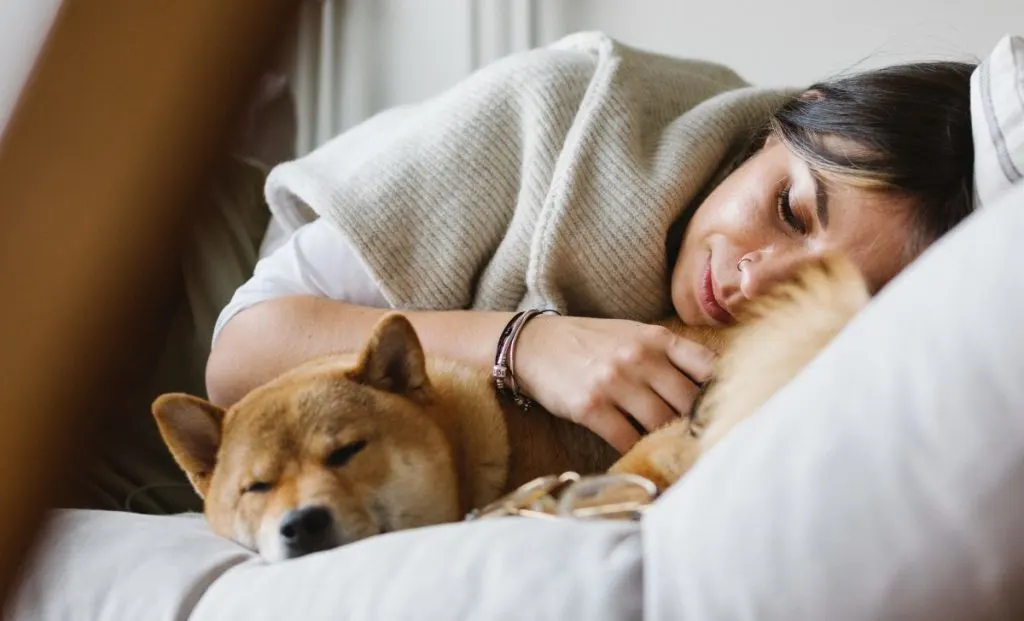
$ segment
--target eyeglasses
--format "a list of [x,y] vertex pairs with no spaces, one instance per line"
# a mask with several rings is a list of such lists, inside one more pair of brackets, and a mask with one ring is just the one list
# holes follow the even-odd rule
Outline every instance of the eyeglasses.
[[472,511],[465,520],[473,520],[497,517],[515,516],[547,519],[568,518],[588,520],[599,519],[638,520],[643,512],[658,496],[657,487],[648,479],[634,474],[614,473],[582,476],[574,472],[567,472],[560,475],[542,476],[526,483],[517,489],[482,508]]

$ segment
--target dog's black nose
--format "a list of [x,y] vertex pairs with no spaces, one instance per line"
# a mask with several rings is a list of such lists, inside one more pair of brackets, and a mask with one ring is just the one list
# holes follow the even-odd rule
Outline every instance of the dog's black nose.
[[335,546],[334,537],[333,520],[328,509],[321,506],[308,506],[289,511],[282,518],[279,531],[283,542],[288,549],[291,557],[295,557],[329,548]]

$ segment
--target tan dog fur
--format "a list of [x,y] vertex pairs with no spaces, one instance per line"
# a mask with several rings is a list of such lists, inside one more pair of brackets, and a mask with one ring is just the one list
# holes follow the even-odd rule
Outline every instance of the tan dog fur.
[[615,472],[628,472],[647,477],[663,490],[683,476],[701,455],[717,443],[731,429],[752,414],[814,358],[871,299],[867,284],[853,265],[840,257],[828,257],[804,267],[792,280],[776,285],[769,293],[746,305],[736,326],[715,335],[720,354],[713,372],[713,379],[708,383],[692,417],[672,423],[643,438],[609,470]]
[[[696,459],[797,373],[868,300],[866,287],[854,267],[835,257],[814,264],[748,308],[739,326],[724,331],[686,327],[673,320],[662,324],[723,354],[693,420],[682,419],[649,435],[616,462],[616,452],[589,430],[535,408],[526,413],[498,399],[487,374],[451,360],[425,356],[411,324],[396,312],[379,321],[363,352],[313,360],[254,390],[226,412],[194,396],[167,394],[154,401],[153,410],[164,441],[205,502],[205,514],[215,532],[260,552],[267,560],[278,560],[350,542],[382,532],[453,521],[535,477],[571,470],[583,473],[611,470],[642,474],[664,489],[684,474]],[[332,532],[310,549],[295,550],[283,542],[284,524],[299,508],[323,507],[330,516]]]

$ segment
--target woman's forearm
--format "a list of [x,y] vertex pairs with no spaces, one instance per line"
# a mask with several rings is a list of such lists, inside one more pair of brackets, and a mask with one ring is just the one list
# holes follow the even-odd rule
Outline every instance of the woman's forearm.
[[[335,300],[308,296],[289,296],[266,301],[240,312],[228,322],[220,333],[209,358],[206,376],[209,396],[214,403],[226,407],[236,402],[249,391],[301,363],[329,353],[361,350],[377,321],[391,310],[356,306]],[[457,358],[488,369],[493,363],[495,348],[500,333],[512,314],[500,312],[452,311],[418,312],[403,312],[412,322],[425,349],[436,354]]]
[[[689,411],[698,392],[696,382],[705,381],[710,373],[712,353],[700,345],[663,328],[625,320],[546,316],[533,319],[517,343],[516,384],[550,413],[588,427],[623,452],[641,437],[626,418],[630,416],[651,431]],[[361,350],[377,322],[389,310],[356,306],[324,297],[294,296],[265,301],[236,314],[220,332],[207,366],[208,393],[213,402],[226,408],[258,386],[305,361],[334,352]],[[512,312],[445,311],[441,312],[405,312],[427,352],[467,361],[487,372],[492,364],[497,341]]]

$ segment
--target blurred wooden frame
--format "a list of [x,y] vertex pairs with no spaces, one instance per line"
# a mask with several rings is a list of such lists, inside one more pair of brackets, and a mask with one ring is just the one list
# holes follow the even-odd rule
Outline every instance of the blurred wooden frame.
[[0,145],[0,292],[0,533],[0,596],[4,602],[20,565],[63,479],[89,425],[83,418],[101,410],[105,391],[116,390],[113,371],[150,319],[146,300],[158,295],[173,267],[177,239],[189,217],[188,204],[223,151],[247,95],[292,24],[301,2],[294,0],[66,0]]

